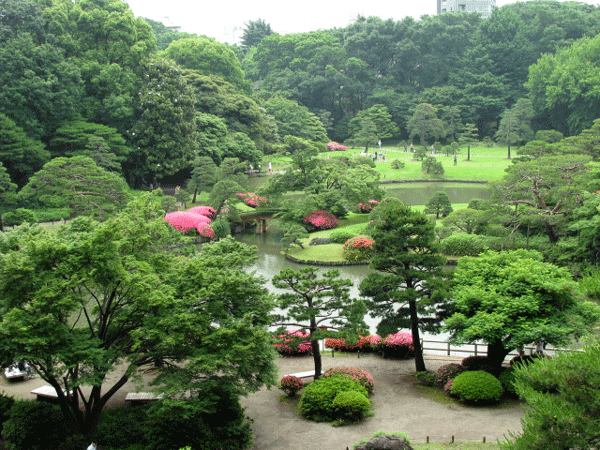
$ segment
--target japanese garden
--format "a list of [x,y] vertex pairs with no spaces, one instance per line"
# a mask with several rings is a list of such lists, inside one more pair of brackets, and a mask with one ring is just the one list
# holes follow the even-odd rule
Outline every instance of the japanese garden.
[[[249,450],[299,448],[363,448],[384,437],[412,449],[595,449],[600,441],[600,7],[581,3],[539,0],[502,6],[485,19],[479,13],[453,12],[396,21],[358,15],[347,27],[282,35],[261,19],[248,18],[240,43],[226,44],[134,15],[125,0],[0,0],[0,361],[5,376],[0,380],[0,448],[11,450],[77,450],[94,443],[107,450]],[[444,347],[430,348],[436,338]]]

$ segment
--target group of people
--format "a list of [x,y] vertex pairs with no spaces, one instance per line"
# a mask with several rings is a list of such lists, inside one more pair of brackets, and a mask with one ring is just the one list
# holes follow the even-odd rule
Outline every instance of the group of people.
[[378,161],[378,159],[385,162],[386,156],[382,151],[370,153],[364,151],[360,153],[361,158],[362,157],[366,157],[371,158],[374,162]]
[[[248,169],[248,171],[249,175],[253,175],[254,171],[254,168],[252,164],[249,164]],[[270,161],[268,164],[268,170],[269,174],[272,174],[273,170],[272,169],[272,164]],[[262,172],[262,167],[260,163],[257,165],[258,173],[259,174],[263,173]]]

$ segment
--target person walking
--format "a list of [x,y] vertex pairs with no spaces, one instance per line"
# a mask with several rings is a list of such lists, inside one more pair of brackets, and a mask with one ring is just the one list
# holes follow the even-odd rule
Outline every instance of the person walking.
[[269,173],[272,173],[273,169],[272,171],[272,164],[270,161],[268,164],[268,169]]
[[86,450],[97,450],[98,444],[94,441],[93,440],[89,446],[88,446]]

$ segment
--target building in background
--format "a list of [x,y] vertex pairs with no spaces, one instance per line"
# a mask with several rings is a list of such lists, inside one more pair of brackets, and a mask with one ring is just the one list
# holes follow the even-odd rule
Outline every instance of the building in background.
[[477,12],[481,13],[482,17],[486,18],[490,17],[493,10],[496,6],[496,0],[437,0],[437,14],[456,11],[461,12]]

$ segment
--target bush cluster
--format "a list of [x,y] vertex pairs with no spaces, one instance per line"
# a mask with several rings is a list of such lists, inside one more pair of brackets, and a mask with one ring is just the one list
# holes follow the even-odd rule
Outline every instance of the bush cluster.
[[[316,421],[332,421],[346,418],[339,413],[334,402],[338,394],[345,392],[356,392],[362,395],[363,397],[368,398],[368,392],[366,388],[358,383],[358,381],[337,375],[335,376],[321,377],[306,387],[300,403],[300,409],[304,417]],[[356,400],[357,406],[350,406],[352,399],[348,397],[340,399],[339,407],[346,411],[351,410],[356,411],[361,410],[364,403],[361,398]],[[344,406],[340,406],[343,402]]]
[[361,385],[365,387],[370,395],[373,391],[374,387],[374,381],[372,375],[368,372],[364,370],[352,367],[338,367],[329,369],[323,374],[323,377],[340,376],[357,381]]
[[359,336],[359,339],[354,342],[340,338],[329,338],[325,339],[325,348],[330,348],[336,351],[353,352],[357,352],[359,351],[365,353],[374,352],[378,352],[378,346],[381,340],[381,336],[371,335],[366,336]]
[[372,199],[365,203],[359,202],[356,209],[358,213],[365,214],[367,214],[371,212],[375,207],[381,203],[382,202]]
[[343,254],[345,259],[349,261],[369,261],[373,254],[373,247],[374,241],[367,237],[361,236],[357,236],[359,237],[354,237],[345,242],[343,246]]
[[279,388],[284,391],[285,394],[290,397],[295,397],[298,392],[303,388],[303,383],[301,379],[294,376],[289,375],[281,378],[279,385]]
[[331,141],[324,145],[326,145],[328,151],[346,151],[347,149],[347,147],[334,141]]
[[278,353],[283,356],[302,356],[310,354],[312,350],[311,342],[306,340],[310,335],[309,331],[303,332],[299,330],[294,331],[286,330],[284,333],[274,337],[275,341],[274,346]]
[[332,231],[329,237],[332,243],[340,244],[344,244],[348,239],[350,239],[355,236],[355,234],[349,231],[342,229],[338,230]]
[[434,380],[436,385],[441,388],[444,388],[448,382],[453,379],[461,373],[465,371],[465,369],[462,365],[458,364],[451,363],[451,364],[444,365],[438,368],[434,375]]
[[329,338],[325,339],[325,347],[338,351],[357,352],[355,351],[366,352],[375,352],[380,354],[386,358],[395,358],[404,359],[413,356],[414,352],[414,348],[411,333],[400,331],[396,333],[388,335],[384,340],[379,336],[370,335],[368,336],[362,336],[355,342],[341,338]]
[[257,208],[265,205],[269,202],[266,198],[262,197],[250,192],[246,193],[237,193],[237,196],[240,197],[243,203],[253,208]]
[[366,414],[370,410],[371,402],[364,394],[356,391],[344,391],[337,394],[333,401],[333,408],[335,413],[338,418],[347,421],[354,422],[362,420]]
[[515,379],[514,367],[510,367],[503,370],[498,377],[498,379],[502,385],[505,393],[508,396],[514,398],[518,397],[516,390],[515,383],[514,385]]
[[456,377],[450,387],[450,393],[458,398],[462,402],[475,405],[482,405],[496,403],[499,401],[503,393],[503,389],[502,385],[498,379],[489,373],[482,371],[465,371]]
[[446,255],[459,257],[466,256],[476,256],[488,249],[484,239],[479,235],[459,233],[450,236],[442,240],[441,245],[441,252]]
[[329,212],[324,210],[319,211],[314,211],[304,217],[303,221],[310,229],[315,230],[320,229],[320,230],[336,228],[338,220],[334,215]]
[[470,356],[465,358],[461,362],[461,366],[467,371],[477,371],[481,370],[490,373],[494,373],[494,364],[490,362],[487,356]]

